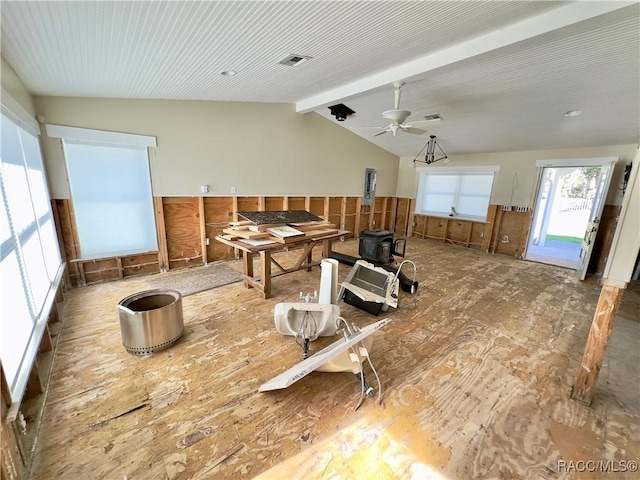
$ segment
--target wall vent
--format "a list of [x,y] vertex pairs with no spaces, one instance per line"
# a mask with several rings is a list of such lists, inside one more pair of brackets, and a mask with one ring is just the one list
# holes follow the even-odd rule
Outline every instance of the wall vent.
[[279,63],[284,65],[291,66],[296,66],[312,58],[313,57],[293,54],[291,54],[286,57],[282,59]]

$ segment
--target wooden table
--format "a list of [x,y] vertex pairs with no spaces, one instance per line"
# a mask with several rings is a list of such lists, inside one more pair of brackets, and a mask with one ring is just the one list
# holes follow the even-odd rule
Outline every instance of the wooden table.
[[[264,299],[271,298],[271,278],[304,269],[310,271],[312,267],[320,265],[320,261],[313,261],[313,248],[322,242],[322,258],[328,258],[332,250],[332,242],[338,239],[351,236],[351,232],[341,230],[335,233],[314,237],[302,237],[298,240],[286,243],[276,243],[258,246],[253,246],[243,242],[239,239],[230,240],[220,235],[215,237],[216,240],[243,252],[243,267],[244,283],[246,288],[257,288]],[[292,267],[285,268],[272,257],[273,253],[302,249],[300,256]],[[255,254],[260,254],[260,276],[254,276],[253,258]],[[272,262],[279,270],[275,272],[270,271]]]

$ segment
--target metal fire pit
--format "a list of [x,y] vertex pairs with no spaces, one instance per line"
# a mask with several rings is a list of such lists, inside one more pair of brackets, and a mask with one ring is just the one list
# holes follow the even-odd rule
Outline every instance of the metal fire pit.
[[169,347],[179,339],[183,332],[184,324],[183,318],[182,299],[180,292],[166,289],[157,289],[140,292],[129,296],[120,301],[117,306],[119,311],[119,315],[123,345],[128,352],[135,355],[145,355],[159,351]]

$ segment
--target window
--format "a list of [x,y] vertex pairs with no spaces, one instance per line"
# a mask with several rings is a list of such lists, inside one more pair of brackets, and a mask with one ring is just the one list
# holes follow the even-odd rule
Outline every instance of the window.
[[0,280],[1,284],[0,321],[2,332],[0,342],[0,357],[13,402],[19,401],[23,393],[60,280],[63,270],[52,213],[38,138],[24,128],[7,115],[3,103],[3,112],[1,120],[0,179]]
[[150,137],[51,125],[47,125],[48,135],[63,137],[64,149],[77,230],[82,258],[110,257],[158,250],[147,146],[155,146],[155,137]]
[[157,241],[148,160],[146,148],[80,144],[65,141],[64,145],[74,210],[82,258],[115,256],[123,254],[145,252],[157,249]]
[[491,196],[494,176],[499,167],[459,168],[450,167],[438,168],[430,168],[419,169],[419,182],[415,213],[424,215],[449,216],[474,220],[485,221]]

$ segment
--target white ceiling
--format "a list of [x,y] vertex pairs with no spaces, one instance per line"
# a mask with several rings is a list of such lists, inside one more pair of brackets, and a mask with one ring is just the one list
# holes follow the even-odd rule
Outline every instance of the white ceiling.
[[[2,1],[2,54],[31,92],[36,95],[295,103],[298,113],[315,111],[396,155],[414,157],[433,133],[447,154],[525,150],[638,143],[640,127],[640,6],[639,2],[474,1],[340,1],[108,2]],[[439,125],[421,124],[429,133],[372,136],[388,123],[380,113],[393,108],[393,85],[396,80],[405,80],[400,107],[413,112],[408,122],[422,119],[422,115],[438,112],[445,118]],[[338,123],[326,106],[344,102],[357,113]],[[289,54],[307,55],[314,58],[294,68],[277,63]],[[567,118],[563,113],[574,108],[584,111],[580,117]],[[223,70],[236,70],[236,76],[221,76]]]

